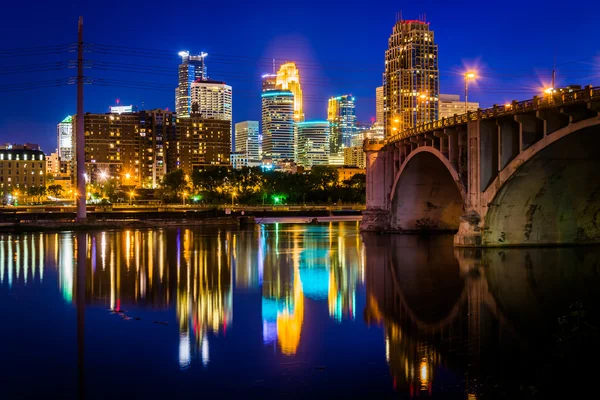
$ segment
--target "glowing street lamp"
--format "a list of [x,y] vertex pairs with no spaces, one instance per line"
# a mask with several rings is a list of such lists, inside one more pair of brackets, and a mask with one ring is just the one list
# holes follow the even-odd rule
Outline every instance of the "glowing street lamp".
[[107,172],[105,171],[101,171],[100,174],[100,178],[101,180],[105,180],[108,179],[109,176]]
[[237,192],[232,192],[231,199],[231,206],[234,207],[234,199],[237,194],[235,193]]
[[469,71],[464,74],[465,85],[465,113],[467,113],[467,109],[468,109],[467,105],[468,101],[468,82],[469,80],[473,80],[476,78],[476,74],[474,72],[470,71]]
[[555,88],[550,87],[548,89],[547,87],[544,91],[545,94],[553,94],[555,90],[553,89]]
[[130,207],[132,205],[132,201],[135,196],[135,192],[133,190],[129,192],[129,201],[130,199],[129,203]]
[[188,193],[184,191],[183,193],[182,191],[182,205],[185,206],[185,200],[188,194]]

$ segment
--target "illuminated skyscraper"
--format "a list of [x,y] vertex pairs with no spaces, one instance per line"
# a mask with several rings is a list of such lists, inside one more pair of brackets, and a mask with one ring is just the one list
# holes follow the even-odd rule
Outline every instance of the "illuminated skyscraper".
[[292,92],[294,97],[294,121],[299,122],[304,120],[303,107],[303,98],[300,80],[299,72],[294,62],[289,62],[280,66],[280,68],[277,73],[276,81],[277,89],[284,90],[288,90]]
[[316,165],[327,165],[329,158],[329,145],[330,125],[328,121],[313,121],[309,122],[300,122],[296,123],[297,135],[297,163],[309,169]]
[[205,52],[195,56],[190,55],[188,51],[181,51],[178,55],[182,57],[182,62],[179,66],[178,73],[178,87],[176,88],[175,103],[177,115],[178,118],[182,118],[189,117],[191,113],[191,107],[192,103],[191,98],[191,93],[192,83],[198,80],[204,80],[208,79],[205,59],[207,55]]
[[259,132],[259,121],[244,121],[235,124],[235,152],[239,153],[247,159],[248,166],[261,166],[262,142],[262,138]]
[[356,122],[354,98],[350,95],[342,95],[344,96],[333,97],[329,99],[328,106],[328,120],[331,125],[331,131],[329,147],[330,154],[335,155],[343,155],[343,148],[351,146],[351,141],[353,136],[356,132]]
[[277,89],[277,74],[264,74],[262,77],[262,91],[275,90]]
[[[191,111],[192,115],[196,115],[204,119],[212,119],[229,121],[231,127],[232,117],[232,87],[222,82],[210,80],[202,80],[198,79],[192,83],[191,90],[191,100],[192,104]],[[232,133],[230,130],[230,142],[233,142]]]
[[73,132],[72,117],[68,116],[57,125],[57,132],[58,154],[59,158],[63,161],[69,162],[73,160],[74,154],[74,143]]
[[388,41],[388,49],[385,54],[384,93],[384,113],[385,133],[386,137],[390,136],[425,122],[436,120],[438,116],[439,78],[438,59],[438,48],[434,41],[434,33],[426,22],[418,20],[398,20],[393,28],[393,32]]
[[288,90],[270,90],[262,93],[262,121],[263,151],[263,158],[269,158],[273,161],[294,160],[294,94]]

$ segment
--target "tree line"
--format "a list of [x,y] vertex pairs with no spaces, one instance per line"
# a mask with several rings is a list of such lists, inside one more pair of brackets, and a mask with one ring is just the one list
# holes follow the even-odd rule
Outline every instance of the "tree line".
[[265,171],[257,167],[245,167],[233,170],[226,167],[213,167],[194,171],[187,180],[182,169],[165,174],[160,188],[155,191],[155,197],[165,202],[189,201],[193,203],[214,204],[225,204],[229,203],[253,205],[268,204],[320,204],[343,203],[365,203],[365,174],[355,174],[348,180],[340,182],[337,168],[330,166],[315,166],[309,171],[302,173],[290,173],[279,171]]

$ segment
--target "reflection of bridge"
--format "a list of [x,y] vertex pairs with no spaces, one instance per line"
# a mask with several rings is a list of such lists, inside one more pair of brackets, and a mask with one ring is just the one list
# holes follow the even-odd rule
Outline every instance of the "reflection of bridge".
[[600,88],[587,87],[582,90],[548,96],[456,116],[420,126],[389,137],[385,142],[365,142],[364,148],[367,154],[367,210],[363,218],[362,229],[379,231],[458,230],[454,243],[460,246],[575,243],[600,241],[600,182],[596,176],[600,166]]

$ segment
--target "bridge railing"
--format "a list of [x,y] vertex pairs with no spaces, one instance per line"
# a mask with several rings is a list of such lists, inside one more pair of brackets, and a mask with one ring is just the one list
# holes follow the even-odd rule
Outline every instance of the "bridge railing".
[[505,115],[512,115],[535,111],[546,108],[576,104],[581,104],[593,100],[600,100],[600,87],[585,86],[585,88],[568,92],[564,92],[554,93],[543,96],[536,96],[532,99],[521,101],[517,101],[504,105],[495,105],[489,108],[472,111],[462,114],[458,114],[439,120],[428,122],[401,132],[385,139],[385,143],[392,143],[415,136],[419,134],[445,128],[464,124],[470,121],[474,121],[495,118]]

